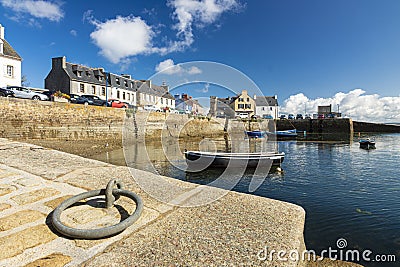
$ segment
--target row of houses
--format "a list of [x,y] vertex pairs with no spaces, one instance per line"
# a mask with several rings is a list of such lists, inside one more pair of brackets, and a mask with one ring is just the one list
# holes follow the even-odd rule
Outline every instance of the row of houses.
[[[94,68],[68,62],[65,56],[52,58],[52,67],[44,82],[44,87],[49,90],[54,91],[60,91],[66,94],[85,95],[95,95],[103,99],[117,99],[137,107],[153,106],[161,110],[177,108],[187,113],[198,114],[204,114],[205,110],[199,103],[199,102],[186,94],[171,96],[167,84],[157,85],[152,84],[151,80],[137,80],[126,74],[116,74],[104,71],[104,68]],[[247,114],[248,116],[257,115],[261,117],[271,116],[274,118],[278,118],[278,108],[277,97],[249,96],[245,89],[240,94],[234,97],[222,98],[210,97],[210,108],[209,115],[214,116],[223,116],[234,117],[240,115]],[[21,86],[22,75],[21,74],[22,58],[5,39],[5,28],[0,24],[0,87],[13,86]]]
[[107,72],[102,68],[94,68],[72,63],[66,61],[66,57],[60,57],[52,58],[52,67],[49,73],[45,79],[45,88],[54,91],[60,91],[67,94],[83,95],[87,94],[94,95],[104,99],[117,99],[135,106],[144,106],[149,105],[154,106],[160,110],[165,109],[175,108],[175,98],[169,92],[168,86],[164,84],[160,86],[152,84],[151,80],[137,80],[126,74],[116,74]]
[[277,96],[259,96],[255,95],[252,97],[249,95],[247,90],[242,90],[242,92],[236,96],[232,97],[222,98],[218,98],[215,96],[210,96],[210,108],[209,115],[217,117],[250,117],[255,115],[261,118],[278,119],[278,101]]

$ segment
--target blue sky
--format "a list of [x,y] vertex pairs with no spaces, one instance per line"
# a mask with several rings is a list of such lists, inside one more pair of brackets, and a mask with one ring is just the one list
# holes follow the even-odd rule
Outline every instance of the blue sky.
[[[183,73],[194,79],[204,71],[200,68],[186,69],[177,64],[193,61],[210,61],[225,64],[240,71],[255,83],[264,95],[278,95],[283,112],[294,113],[304,111],[304,106],[312,107],[321,103],[342,105],[345,114],[372,121],[400,121],[400,0],[334,0],[262,0],[258,1],[232,0],[215,0],[121,1],[62,1],[0,0],[0,22],[6,29],[6,38],[23,58],[23,71],[32,87],[43,87],[44,79],[50,70],[52,57],[66,56],[68,61],[94,67],[105,67],[107,71],[115,73],[127,73],[138,79],[147,79],[164,67],[170,67],[163,79],[169,82]],[[211,90],[201,90],[206,86],[202,83],[191,87],[190,93],[197,97],[219,93]],[[245,89],[240,82],[235,90]],[[382,110],[376,111],[377,104],[382,106]]]

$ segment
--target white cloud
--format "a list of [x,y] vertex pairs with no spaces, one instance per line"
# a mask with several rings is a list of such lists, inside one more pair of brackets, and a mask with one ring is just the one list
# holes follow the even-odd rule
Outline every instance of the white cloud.
[[51,21],[59,21],[65,16],[61,8],[60,4],[52,1],[46,1],[40,0],[36,1],[32,0],[0,0],[0,2],[4,7],[12,9],[15,12],[20,14],[22,13],[26,13],[36,18],[47,19]]
[[129,57],[141,54],[148,54],[153,52],[152,40],[154,33],[151,27],[143,20],[139,17],[130,16],[124,17],[119,16],[114,19],[111,19],[104,22],[100,22],[93,19],[90,12],[86,12],[83,19],[86,19],[96,26],[96,30],[90,34],[90,36],[95,44],[101,49],[100,53],[113,63],[118,63],[122,60],[125,60]]
[[162,72],[163,74],[172,75],[179,75],[186,74],[193,75],[202,73],[202,70],[195,66],[191,66],[190,68],[185,68],[182,66],[178,64],[175,65],[174,61],[171,59],[166,59],[158,64],[155,68],[156,73],[157,72]]
[[[177,31],[176,40],[172,40],[167,37],[161,38],[163,45],[154,46],[155,41],[153,39],[161,35],[160,26],[150,26],[144,20],[139,17],[132,16],[124,17],[119,16],[115,19],[111,19],[104,22],[100,22],[93,17],[91,9],[84,13],[83,20],[88,21],[97,27],[90,35],[95,44],[100,48],[100,53],[114,63],[118,63],[123,59],[133,56],[147,54],[156,54],[165,55],[169,53],[181,51],[191,46],[194,41],[193,25],[199,28],[215,23],[224,12],[231,11],[237,9],[242,6],[235,0],[169,0],[167,5],[173,8],[173,18],[178,22],[172,27]],[[144,13],[150,16],[154,14],[155,10],[144,10]],[[194,68],[190,71],[194,74],[198,73],[198,69]],[[177,70],[171,69],[172,72]]]
[[363,89],[356,89],[346,93],[340,92],[329,98],[308,99],[303,93],[293,95],[286,99],[280,109],[280,112],[293,114],[300,113],[304,114],[305,110],[310,114],[317,113],[318,106],[325,105],[332,105],[332,110],[336,112],[339,104],[339,110],[342,114],[342,116],[348,116],[358,121],[375,122],[400,122],[400,96],[396,97],[382,97],[376,94],[372,94],[368,95]]
[[178,22],[174,25],[174,29],[178,31],[177,33],[178,41],[171,43],[167,50],[169,52],[180,51],[190,46],[194,41],[193,24],[197,27],[204,27],[217,21],[222,13],[240,8],[242,6],[235,0],[169,0],[168,5],[174,8],[173,16]]
[[77,31],[75,30],[70,30],[70,34],[75,37],[77,36]]

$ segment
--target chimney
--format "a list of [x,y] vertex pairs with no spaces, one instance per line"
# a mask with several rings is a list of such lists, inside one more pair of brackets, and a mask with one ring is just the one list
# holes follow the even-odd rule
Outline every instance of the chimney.
[[66,57],[64,56],[62,57],[52,58],[52,68],[54,69],[61,68],[65,69],[66,67]]
[[257,97],[255,93],[254,95],[254,99],[255,101]]
[[0,23],[0,39],[5,39],[5,29]]
[[4,27],[2,27],[1,23],[0,26],[0,54],[4,54],[4,41],[3,43],[4,35]]

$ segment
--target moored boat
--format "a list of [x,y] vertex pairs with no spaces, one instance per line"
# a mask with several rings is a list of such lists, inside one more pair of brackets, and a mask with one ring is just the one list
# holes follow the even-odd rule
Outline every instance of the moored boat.
[[374,149],[376,148],[375,143],[375,141],[370,139],[371,138],[366,138],[368,139],[363,139],[359,140],[360,148],[367,149]]
[[265,131],[255,130],[253,131],[245,131],[246,135],[249,137],[257,138],[261,138],[265,136],[268,133]]
[[296,137],[297,135],[297,130],[295,129],[291,130],[284,130],[272,132],[265,132],[269,135],[274,135],[278,137]]
[[187,171],[201,171],[207,168],[225,168],[229,167],[240,168],[272,167],[280,167],[282,162],[283,162],[285,153],[281,152],[281,153],[268,152],[258,153],[234,153],[214,152],[192,151],[185,151],[185,156],[188,167]]

